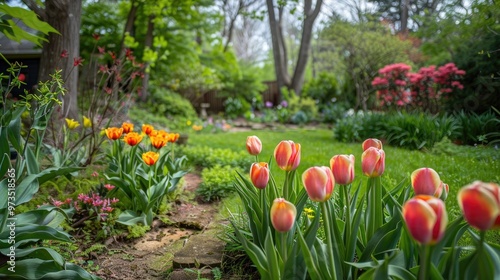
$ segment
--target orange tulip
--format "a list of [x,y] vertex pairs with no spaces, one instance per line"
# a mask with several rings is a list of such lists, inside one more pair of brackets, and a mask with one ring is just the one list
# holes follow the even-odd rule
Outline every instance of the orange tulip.
[[134,129],[134,124],[132,123],[124,122],[122,125],[123,133],[129,133],[133,131]]
[[123,133],[123,128],[112,127],[110,128],[105,129],[106,136],[111,140],[116,140],[120,138]]
[[301,146],[297,142],[297,144],[292,141],[288,140],[289,141],[281,141],[276,147],[274,151],[274,155],[279,168],[286,171],[290,171],[295,170],[298,166],[300,162],[300,156]]
[[330,162],[330,166],[336,182],[337,184],[346,185],[351,184],[354,179],[354,167],[355,159],[354,155],[336,155],[331,158]]
[[158,135],[159,136],[156,136],[150,137],[151,143],[154,148],[159,149],[164,146],[168,143],[168,138],[163,137]]
[[366,139],[362,144],[363,151],[365,151],[370,147],[374,147],[378,149],[382,149],[383,147],[382,143],[380,140],[373,138],[368,138],[370,139]]
[[139,134],[136,132],[129,132],[124,138],[124,140],[128,145],[133,146],[134,146],[141,142],[143,136]]
[[431,168],[421,168],[414,171],[411,175],[411,180],[412,186],[416,195],[423,194],[436,196],[438,194],[440,186],[442,182],[437,172]]
[[159,158],[159,154],[155,152],[150,151],[142,154],[142,158],[145,163],[150,166],[155,164]]
[[169,142],[174,143],[179,139],[180,135],[179,133],[171,133],[169,138]]
[[297,213],[296,208],[293,204],[283,198],[276,198],[273,202],[270,210],[270,214],[271,222],[274,228],[279,232],[286,232],[290,230],[294,225],[295,218]]
[[153,132],[154,128],[152,125],[143,124],[142,126],[142,130],[145,134],[149,135]]
[[247,151],[252,155],[257,155],[261,153],[262,148],[262,144],[260,139],[256,136],[248,136],[247,138],[246,145]]
[[306,170],[302,175],[302,180],[309,197],[313,201],[320,202],[324,202],[328,200],[331,196],[334,190],[335,180],[333,174],[329,168],[325,166],[320,167],[311,167]]
[[410,235],[418,242],[422,244],[435,244],[440,241],[444,234],[445,229],[448,222],[448,218],[444,202],[439,199],[429,195],[418,195],[407,201],[403,206],[402,213]]
[[480,230],[486,230],[500,227],[500,186],[494,183],[487,183],[479,181],[476,181],[471,184],[463,187],[457,195],[459,205],[467,222],[472,226]]
[[255,187],[260,189],[264,189],[267,185],[268,184],[270,171],[269,170],[268,163],[264,162],[259,162],[261,163],[253,163],[251,167],[250,174],[251,180]]
[[377,177],[381,176],[384,172],[385,168],[385,154],[384,150],[378,149],[374,147],[369,147],[363,152],[362,157],[362,170],[364,174],[369,177]]

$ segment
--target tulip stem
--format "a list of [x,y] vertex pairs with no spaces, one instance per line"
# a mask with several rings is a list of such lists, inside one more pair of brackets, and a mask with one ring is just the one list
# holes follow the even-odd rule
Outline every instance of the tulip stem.
[[374,178],[369,178],[368,183],[368,205],[369,215],[367,219],[368,221],[367,229],[366,234],[367,232],[367,237],[366,242],[369,242],[373,236],[375,231],[383,225],[383,218],[382,189],[380,185],[380,177],[372,177]]
[[286,240],[287,236],[287,232],[282,232],[281,234],[280,232],[282,255],[283,264],[286,264],[287,258],[287,245]]
[[326,238],[327,238],[328,258],[329,265],[326,266],[332,268],[332,272],[331,276],[335,278],[336,276],[336,270],[335,272],[336,267],[334,258],[333,253],[334,247],[333,249],[332,231],[330,223],[330,216],[328,212],[327,206],[326,203],[328,202],[322,202],[320,203],[323,217],[323,220]]
[[[345,235],[344,237],[346,250],[346,254],[344,259],[349,262],[353,261],[354,252],[355,251],[350,249],[348,240],[354,237],[352,237],[351,226],[351,210],[349,194],[349,185],[342,185],[341,188],[343,191],[345,202]],[[345,270],[348,276],[350,269],[346,266],[345,265],[344,269]],[[346,270],[345,268],[347,268],[347,272]]]
[[421,248],[420,257],[420,266],[418,275],[418,279],[421,280],[425,280],[429,279],[428,274],[429,276],[429,271],[431,263],[430,260],[430,253],[431,245],[423,244],[422,244],[420,250]]

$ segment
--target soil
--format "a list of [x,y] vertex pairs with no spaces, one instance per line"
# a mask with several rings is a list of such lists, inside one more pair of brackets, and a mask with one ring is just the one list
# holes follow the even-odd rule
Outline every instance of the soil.
[[131,240],[124,238],[114,238],[106,241],[106,248],[102,251],[90,254],[93,265],[89,268],[94,274],[104,279],[118,279],[123,280],[142,279],[147,280],[170,279],[169,274],[172,270],[172,264],[174,253],[184,246],[189,237],[204,230],[219,212],[219,205],[215,203],[197,203],[194,192],[202,180],[198,174],[187,174],[184,179],[184,190],[188,195],[181,197],[192,197],[177,200],[167,215],[154,221],[150,231],[140,238]]

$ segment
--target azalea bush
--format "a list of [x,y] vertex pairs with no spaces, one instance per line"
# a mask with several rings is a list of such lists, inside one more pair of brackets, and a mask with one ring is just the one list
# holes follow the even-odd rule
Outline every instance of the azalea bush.
[[119,199],[124,210],[118,218],[118,222],[125,225],[133,225],[140,223],[147,226],[151,225],[152,221],[165,197],[176,189],[179,181],[187,172],[185,164],[186,157],[175,157],[173,145],[179,138],[179,133],[170,133],[163,130],[155,130],[153,126],[144,124],[140,133],[135,131],[132,123],[124,122],[121,127],[109,127],[104,131],[111,144],[111,148],[108,154],[109,165],[104,175],[107,182],[115,187],[109,192],[107,196],[115,196]]
[[377,91],[377,95],[381,108],[396,109],[408,106],[414,109],[433,113],[438,112],[439,107],[443,101],[449,99],[454,91],[463,89],[460,79],[465,75],[465,71],[458,69],[454,63],[449,63],[437,68],[436,66],[422,67],[415,73],[410,72],[411,66],[401,63],[397,63],[386,66],[379,70],[379,76],[374,78],[372,85]]
[[[500,277],[500,245],[485,241],[486,231],[496,228],[500,217],[500,186],[494,183],[474,182],[462,188],[458,195],[458,203],[463,215],[449,222],[444,200],[448,197],[449,187],[432,168],[422,167],[413,171],[409,179],[404,180],[394,188],[388,189],[381,183],[385,170],[385,153],[381,142],[376,139],[367,139],[362,145],[361,167],[364,177],[357,181],[354,172],[355,159],[353,155],[334,155],[327,166],[311,166],[300,175],[295,172],[300,163],[301,145],[292,141],[282,141],[274,149],[274,160],[262,163],[258,158],[263,144],[254,137],[248,137],[247,150],[257,161],[251,166],[249,176],[239,173],[235,185],[248,218],[246,227],[241,227],[237,222],[232,221],[236,238],[264,279],[374,279],[467,279],[471,278],[492,279]],[[284,184],[279,186],[270,170],[271,164],[276,164],[285,174]],[[466,235],[472,236],[473,244],[460,245],[460,239]]]

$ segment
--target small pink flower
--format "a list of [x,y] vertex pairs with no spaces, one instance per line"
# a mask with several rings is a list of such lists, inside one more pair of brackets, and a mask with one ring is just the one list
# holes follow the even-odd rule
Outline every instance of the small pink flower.
[[98,47],[100,46],[97,47],[100,54],[103,54],[105,51],[105,47]]
[[91,176],[94,177],[98,177],[99,175],[100,174],[96,171],[94,171]]
[[114,204],[119,202],[119,199],[115,198],[112,198],[111,203]]
[[109,191],[113,190],[115,187],[114,185],[109,184],[105,184],[104,187]]
[[63,50],[60,55],[62,58],[67,58],[68,56],[69,55],[67,50]]
[[65,204],[64,203],[64,202],[57,200],[52,199],[52,204],[57,207],[59,207]]
[[83,63],[83,58],[79,57],[78,58],[74,58],[74,63],[72,64],[76,67],[77,66],[81,66],[83,65],[82,61]]

